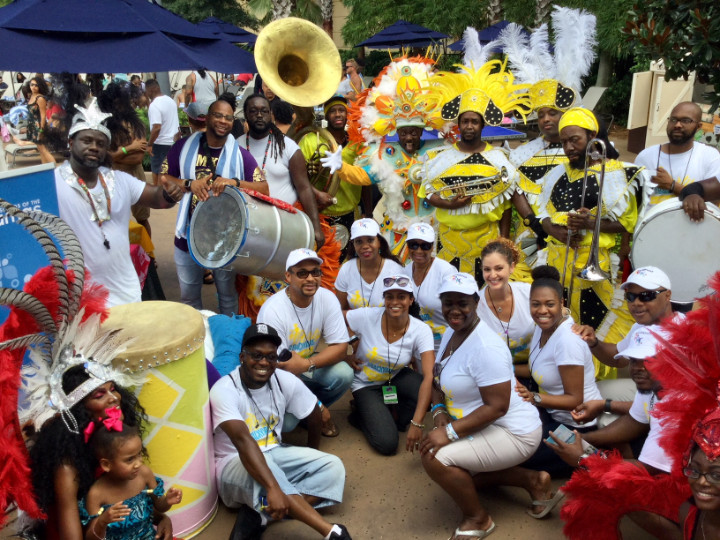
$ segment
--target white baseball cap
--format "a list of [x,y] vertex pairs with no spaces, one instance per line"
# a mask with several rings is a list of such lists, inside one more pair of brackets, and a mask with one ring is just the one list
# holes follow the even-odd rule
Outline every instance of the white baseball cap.
[[430,243],[434,243],[435,239],[435,232],[433,227],[426,223],[419,222],[410,225],[407,230],[406,242],[413,240],[419,240]]
[[658,343],[657,339],[650,330],[650,328],[643,326],[634,331],[629,338],[629,345],[613,357],[617,359],[622,357],[629,358],[645,359],[655,356]]
[[479,290],[475,279],[472,275],[465,273],[457,273],[446,276],[443,280],[439,290],[438,294],[449,292],[457,292],[468,295],[479,294]]
[[654,290],[661,288],[671,290],[671,283],[667,274],[658,268],[653,266],[647,266],[636,269],[632,272],[625,283],[621,284],[621,289],[625,289],[630,284],[635,284],[647,290]]
[[351,234],[350,239],[353,240],[359,237],[367,236],[374,237],[380,234],[380,228],[378,224],[374,219],[368,218],[362,218],[354,222],[351,227]]
[[303,261],[308,260],[313,260],[319,264],[323,264],[323,259],[320,258],[315,251],[305,248],[301,248],[291,251],[287,258],[286,263],[286,271]]
[[383,278],[383,293],[392,290],[399,290],[407,292],[412,293],[414,292],[410,277],[406,275],[396,275],[394,276],[387,276]]

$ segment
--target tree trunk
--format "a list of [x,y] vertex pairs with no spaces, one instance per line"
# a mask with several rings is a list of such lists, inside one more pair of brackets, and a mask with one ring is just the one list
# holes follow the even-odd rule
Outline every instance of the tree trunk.
[[502,20],[502,5],[501,0],[488,0],[487,13],[488,20],[490,25],[496,24]]
[[535,28],[537,28],[542,24],[547,21],[550,13],[550,9],[552,4],[551,0],[536,0],[536,12],[534,24]]
[[598,74],[595,82],[595,86],[604,87],[609,87],[612,73],[613,63],[612,56],[606,52],[600,52],[599,59]]
[[327,32],[331,39],[333,38],[333,0],[321,0],[320,5],[321,15],[323,20],[322,25],[323,29]]
[[272,20],[276,20],[289,17],[291,14],[293,6],[293,0],[273,0],[272,11]]

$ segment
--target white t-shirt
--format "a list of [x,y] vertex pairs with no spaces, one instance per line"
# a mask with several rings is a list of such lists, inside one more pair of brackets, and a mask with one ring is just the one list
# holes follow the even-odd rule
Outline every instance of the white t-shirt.
[[[686,152],[678,154],[669,154],[659,150],[662,145],[655,145],[645,149],[638,154],[635,160],[635,164],[646,167],[652,177],[656,174],[659,166],[672,174],[673,179],[679,184],[683,186],[702,180],[714,177],[720,179],[720,153],[717,149],[695,141],[693,147]],[[648,208],[665,200],[676,197],[667,190],[658,188],[656,184],[649,182],[644,188],[650,191]]]
[[433,351],[433,339],[432,332],[428,326],[414,317],[409,317],[409,325],[403,337],[390,344],[382,333],[382,317],[385,309],[378,307],[356,309],[347,312],[346,316],[348,325],[353,332],[360,336],[357,352],[357,357],[362,363],[362,370],[355,373],[351,389],[353,391],[369,386],[375,386],[384,384],[410,363],[413,358],[420,359],[422,353]]
[[[533,336],[530,357],[531,376],[537,383],[541,393],[553,395],[561,395],[565,393],[559,370],[559,366],[576,365],[584,366],[584,387],[583,402],[603,399],[597,387],[595,380],[595,370],[590,350],[583,340],[571,330],[574,321],[569,317],[561,323],[543,347],[539,348],[539,342],[542,330],[538,327]],[[555,421],[574,427],[586,427],[595,425],[596,420],[581,425],[574,422],[570,411],[562,410],[546,409]]]
[[513,363],[527,363],[529,354],[529,347],[535,328],[535,324],[530,314],[529,301],[531,284],[519,282],[509,282],[513,296],[513,310],[509,323],[502,322],[496,316],[486,297],[487,286],[480,291],[480,298],[477,310],[479,316],[493,331],[497,333],[509,348],[513,358]]
[[[646,328],[652,332],[657,334],[661,334],[665,332],[660,324],[647,325],[642,325],[635,322],[631,328],[623,339],[616,344],[619,355],[632,344],[631,339],[633,334],[640,328]],[[677,322],[681,321],[685,318],[685,314],[681,312],[674,312],[672,315],[672,321]]]
[[[289,204],[293,204],[298,200],[297,193],[290,177],[289,166],[290,160],[300,146],[288,137],[284,137],[284,152],[278,156],[273,155],[274,140],[268,145],[270,134],[260,140],[249,137],[250,142],[248,147],[248,135],[244,134],[237,139],[238,144],[243,148],[248,149],[255,159],[260,167],[265,173],[271,197],[281,200]],[[263,162],[265,165],[263,170]]]
[[321,337],[328,344],[348,343],[349,337],[342,314],[340,303],[334,294],[327,289],[319,288],[308,307],[302,308],[294,305],[289,298],[285,289],[267,299],[258,313],[257,322],[267,324],[276,329],[282,340],[281,350],[285,348],[297,353],[304,358],[308,358],[315,352]]
[[[101,229],[96,221],[92,220],[94,213],[86,195],[69,185],[68,182],[76,182],[77,176],[72,173],[69,163],[65,163],[55,169],[55,181],[60,216],[78,236],[83,252],[85,266],[90,272],[92,280],[105,286],[109,291],[108,307],[141,301],[141,289],[138,276],[130,256],[129,225],[132,205],[138,201],[146,186],[145,183],[121,171],[111,171],[102,167],[100,172],[104,175],[111,201],[111,213],[109,221],[104,221]],[[105,193],[99,180],[90,191],[96,208],[107,208]],[[110,249],[105,248],[103,232],[110,245]]]
[[362,278],[358,267],[359,259],[354,258],[345,262],[339,271],[335,284],[336,290],[347,293],[347,298],[350,309],[355,309],[361,307],[384,307],[383,288],[383,278],[391,276],[405,274],[402,266],[389,259],[383,259],[383,265],[375,282],[369,283]]
[[492,423],[505,428],[515,435],[528,434],[542,425],[536,408],[522,399],[515,390],[516,381],[513,372],[512,359],[506,343],[481,320],[475,329],[460,346],[447,358],[440,360],[448,343],[454,332],[451,328],[447,328],[442,340],[436,363],[443,366],[440,375],[440,384],[445,396],[445,403],[449,412],[456,420],[470,414],[484,404],[479,388],[510,381],[511,387],[509,408],[506,414]]
[[669,473],[672,467],[672,462],[663,449],[659,444],[659,440],[662,432],[661,422],[656,418],[651,415],[655,403],[658,399],[654,393],[643,393],[637,392],[629,412],[630,416],[638,422],[645,424],[649,424],[649,432],[638,459],[642,462],[656,468]]
[[[300,419],[307,417],[313,410],[317,402],[316,396],[293,374],[277,369],[268,384],[259,389],[244,389],[240,379],[239,371],[235,370],[218,380],[210,392],[210,398],[214,438],[214,450],[217,480],[221,478],[223,469],[231,459],[239,455],[237,450],[228,436],[219,426],[224,422],[230,420],[240,420],[245,422],[252,436],[256,441],[262,452],[269,450],[280,444],[284,416],[288,411]],[[248,391],[253,398],[248,397]]]
[[170,146],[174,143],[174,138],[179,129],[179,121],[177,109],[177,105],[173,99],[165,95],[161,95],[152,100],[148,109],[148,119],[151,127],[157,124],[161,125],[160,132],[154,144]]
[[420,308],[420,317],[432,330],[434,341],[434,351],[437,352],[441,340],[446,328],[447,324],[442,314],[441,303],[437,292],[445,276],[458,272],[449,262],[435,257],[420,287],[412,279],[414,262],[410,262],[404,267],[404,271],[411,279],[414,291],[414,297]]
[[196,102],[205,103],[209,103],[214,102],[217,98],[215,91],[215,82],[207,71],[204,78],[196,71],[194,71],[195,79],[193,90]]

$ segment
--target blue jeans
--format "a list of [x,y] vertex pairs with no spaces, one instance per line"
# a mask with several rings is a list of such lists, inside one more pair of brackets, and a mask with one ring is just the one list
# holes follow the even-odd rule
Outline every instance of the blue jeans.
[[151,172],[157,174],[161,172],[162,165],[172,145],[166,145],[152,144],[152,150],[153,154],[151,157]]
[[[318,508],[342,502],[345,477],[345,470],[341,460],[337,457],[311,448],[290,446],[282,444],[263,453],[266,463],[283,492],[287,495],[311,495],[323,500],[314,507]],[[238,455],[233,458],[223,469],[218,479],[218,492],[221,499],[226,506],[233,508],[246,504],[257,511],[261,511],[260,504],[260,497],[266,494],[264,488],[245,469]]]
[[[188,252],[174,247],[174,259],[180,287],[181,302],[199,310],[203,309],[201,294],[205,269],[197,264]],[[213,277],[218,295],[218,312],[228,316],[237,313],[238,308],[238,294],[235,287],[235,271],[228,269],[223,268],[212,270]]]
[[[298,376],[310,390],[317,396],[324,406],[328,407],[341,398],[350,386],[354,377],[354,373],[351,367],[345,361],[341,361],[336,364],[322,368],[317,369],[313,372],[311,377],[307,377],[305,373]],[[283,431],[286,432],[292,431],[297,425],[299,421],[295,416],[290,413],[286,413],[283,424]]]

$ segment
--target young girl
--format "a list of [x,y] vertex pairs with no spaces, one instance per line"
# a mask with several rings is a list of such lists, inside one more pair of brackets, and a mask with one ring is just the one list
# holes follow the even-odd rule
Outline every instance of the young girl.
[[119,415],[109,414],[106,420],[89,424],[84,433],[103,473],[90,488],[86,497],[79,504],[80,516],[84,526],[86,540],[142,540],[155,538],[155,531],[152,523],[154,511],[162,513],[182,501],[182,491],[173,487],[164,495],[163,481],[154,475],[150,469],[143,461],[145,451],[137,428],[123,424]]

